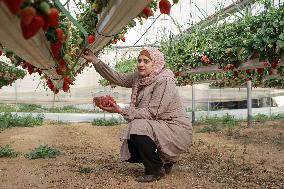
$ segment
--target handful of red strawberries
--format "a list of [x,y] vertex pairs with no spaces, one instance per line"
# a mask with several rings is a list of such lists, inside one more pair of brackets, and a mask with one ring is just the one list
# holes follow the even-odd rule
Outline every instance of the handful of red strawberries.
[[112,104],[116,104],[116,102],[112,96],[106,95],[107,96],[95,97],[93,99],[94,106],[96,105],[106,107],[112,107]]

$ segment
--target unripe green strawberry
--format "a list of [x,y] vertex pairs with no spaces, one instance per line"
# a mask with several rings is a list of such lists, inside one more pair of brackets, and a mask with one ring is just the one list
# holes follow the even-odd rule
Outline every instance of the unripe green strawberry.
[[136,25],[136,24],[135,20],[131,20],[129,23],[130,28],[131,27],[135,27]]
[[13,52],[11,51],[6,51],[5,55],[6,55],[7,58],[11,58],[13,56]]
[[97,14],[100,14],[102,11],[102,6],[97,2],[99,1],[97,1],[93,3],[92,6],[93,11]]
[[40,7],[41,12],[42,12],[47,15],[51,14],[50,13],[50,6],[47,2],[43,1],[40,3],[39,9]]

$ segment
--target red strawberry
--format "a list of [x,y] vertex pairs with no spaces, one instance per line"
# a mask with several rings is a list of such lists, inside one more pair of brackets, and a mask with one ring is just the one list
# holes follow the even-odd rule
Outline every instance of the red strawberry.
[[23,63],[22,68],[25,69],[29,66],[29,63],[25,61],[23,61]]
[[72,85],[73,85],[73,81],[71,80],[69,76],[65,76],[64,78],[64,82],[68,83]]
[[58,9],[54,8],[52,8],[51,7],[50,12],[47,17],[48,22],[49,26],[53,27],[57,27],[58,26],[59,18],[59,13]]
[[23,2],[23,0],[4,0],[4,2],[9,9],[12,14],[16,15],[18,13]]
[[0,51],[0,55],[1,57],[3,53],[1,52],[3,51]]
[[264,63],[265,68],[266,67],[270,66],[270,65],[266,60]]
[[271,64],[271,68],[275,69],[276,68],[277,68],[279,60],[278,59],[274,59],[276,60],[273,60]]
[[68,77],[70,76],[65,76],[64,78],[64,82],[68,82],[70,78]]
[[59,57],[61,48],[62,46],[62,44],[59,40],[58,42],[53,44],[51,42],[51,51],[54,57],[57,58]]
[[47,85],[53,85],[53,84],[51,80],[52,79],[48,79],[47,81]]
[[65,35],[62,29],[60,28],[56,28],[56,32],[55,30],[58,40],[61,42],[63,42],[65,39]]
[[27,39],[31,38],[31,36],[29,30],[29,25],[27,25],[22,22],[21,23],[21,27],[22,33],[24,38]]
[[125,37],[122,37],[121,39],[124,43],[125,41]]
[[273,74],[272,70],[269,70],[269,75],[272,75]]
[[48,87],[52,90],[50,91],[54,91],[54,85],[51,80],[52,79],[48,79],[47,82]]
[[66,71],[66,61],[65,63],[64,59],[60,59],[58,63],[59,63],[60,68],[62,71]]
[[116,104],[116,102],[112,96],[107,96],[109,97],[109,101],[111,101]]
[[263,68],[259,68],[258,70],[257,68],[257,73],[259,74],[263,74],[264,70]]
[[34,36],[44,25],[44,20],[42,16],[36,15],[31,23],[32,24],[27,25],[22,22],[21,21],[21,26],[24,38],[27,39],[28,39]]
[[180,72],[175,72],[175,77],[179,77],[180,76]]
[[39,68],[37,71],[40,76],[42,75],[42,72]]
[[171,3],[167,0],[161,0],[159,3],[159,8],[161,13],[164,14],[170,15]]
[[145,7],[143,10],[143,12],[146,16],[146,18],[153,16],[154,16],[152,9],[149,7]]
[[32,74],[34,70],[34,66],[33,65],[29,65],[28,67],[28,71],[30,75]]
[[63,72],[62,71],[59,66],[57,69],[56,67],[56,72],[58,75],[62,75]]
[[63,86],[63,90],[64,92],[68,92],[69,88],[70,90],[69,83],[64,82]]
[[99,97],[99,104],[105,107],[111,107],[111,102],[115,104],[116,104],[116,102],[112,96],[106,95],[108,96],[103,96]]
[[249,76],[251,74],[251,70],[246,70],[246,72]]
[[36,15],[29,26],[30,28],[31,33],[33,34],[33,33],[35,34],[43,27],[45,22],[43,17],[39,15]]
[[232,64],[227,64],[227,67],[226,65],[225,70],[232,70],[236,67]]
[[239,73],[239,71],[234,71],[234,76],[237,77],[238,77]]
[[44,27],[43,25],[43,30],[46,31],[48,30],[49,26],[48,20],[47,16],[44,16],[45,22]]
[[26,25],[32,24],[31,23],[36,15],[37,11],[36,13],[36,9],[31,6],[27,6],[29,7],[25,7],[21,12],[21,22],[25,24]]
[[272,68],[274,69],[277,68],[278,64],[278,62],[272,62],[271,67]]
[[118,38],[114,38],[114,43],[117,43],[118,42]]
[[206,55],[202,55],[201,60],[207,64],[210,64],[210,61],[208,60]]
[[89,35],[88,40],[89,40],[89,44],[92,44],[95,40],[95,36],[93,35]]

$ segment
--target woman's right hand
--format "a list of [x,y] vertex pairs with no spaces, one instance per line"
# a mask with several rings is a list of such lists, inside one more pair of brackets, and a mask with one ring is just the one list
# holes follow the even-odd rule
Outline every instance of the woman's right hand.
[[88,61],[88,62],[92,62],[94,64],[98,63],[100,61],[94,54],[90,49],[87,48],[83,50],[83,52],[82,57]]

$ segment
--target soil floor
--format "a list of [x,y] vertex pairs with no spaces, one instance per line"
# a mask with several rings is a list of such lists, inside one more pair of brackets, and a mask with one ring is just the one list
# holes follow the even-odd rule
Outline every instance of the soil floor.
[[[174,166],[172,174],[152,183],[139,183],[135,181],[135,177],[142,175],[144,170],[142,165],[123,162],[119,159],[120,139],[121,134],[126,125],[108,126],[94,126],[89,123],[68,124],[60,123],[45,123],[41,126],[29,128],[10,128],[0,132],[0,146],[10,145],[20,155],[10,158],[0,158],[0,189],[15,189],[38,188],[43,189],[52,188],[56,189],[95,188],[120,188],[127,189],[133,188],[137,189],[144,188],[159,188],[163,189],[170,188],[176,189],[183,188],[193,189],[198,188],[204,189],[251,188],[284,189],[284,122],[273,121],[264,123],[256,123],[254,128],[248,128],[240,127],[229,130],[225,128],[221,131],[210,133],[201,133],[197,131],[204,125],[193,126],[195,131],[193,145],[182,155],[182,159]],[[41,145],[49,145],[59,150],[61,154],[55,158],[37,159],[28,159],[24,155]]]

